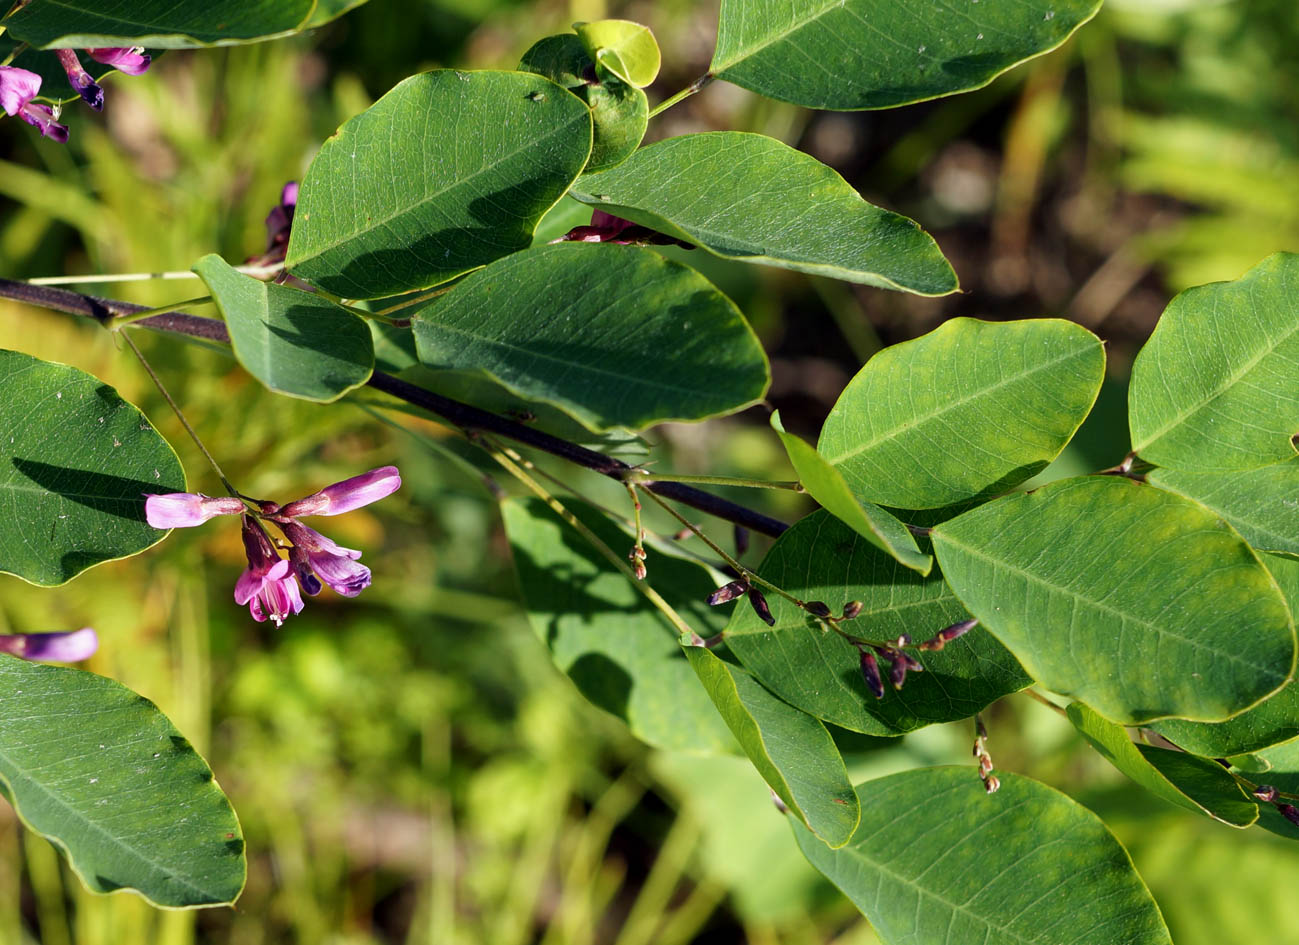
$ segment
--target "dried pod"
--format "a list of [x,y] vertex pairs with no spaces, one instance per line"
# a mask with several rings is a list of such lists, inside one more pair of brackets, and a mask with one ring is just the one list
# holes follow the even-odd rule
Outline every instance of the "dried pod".
[[858,616],[861,612],[864,606],[863,602],[859,600],[855,600],[845,603],[842,614],[842,619],[852,619]]
[[883,699],[885,692],[879,669],[878,663],[874,654],[868,651],[862,651],[860,663],[862,676],[868,689],[878,699]]
[[715,606],[733,600],[744,594],[748,587],[743,581],[733,581],[714,591],[707,599],[708,605]]
[[737,558],[741,557],[745,554],[749,547],[749,530],[742,526],[736,525],[734,529],[734,542]]
[[1270,785],[1259,785],[1252,792],[1253,796],[1258,800],[1264,802],[1271,802],[1275,800],[1278,793],[1276,788]]
[[1299,809],[1287,803],[1276,804],[1277,810],[1289,821],[1294,824],[1299,826]]
[[831,611],[828,605],[820,601],[810,601],[805,603],[805,609],[817,617],[827,618],[831,616]]
[[757,588],[749,587],[747,591],[748,599],[756,614],[769,626],[775,626],[775,620],[771,613],[765,598]]

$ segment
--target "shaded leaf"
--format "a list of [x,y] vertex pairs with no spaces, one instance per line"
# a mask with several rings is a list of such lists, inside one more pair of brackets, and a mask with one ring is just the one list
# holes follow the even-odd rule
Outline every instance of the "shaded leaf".
[[1248,470],[1199,472],[1183,470],[1154,469],[1146,475],[1150,483],[1177,493],[1208,507],[1228,522],[1256,549],[1299,554],[1299,457],[1287,461]]
[[766,356],[748,324],[733,303],[695,271],[640,247],[571,243],[532,248],[496,262],[469,277],[413,318],[417,349],[423,363],[435,369],[482,370],[520,396],[560,407],[592,430],[639,429],[666,420],[698,420],[740,409],[763,397],[769,380]]
[[844,761],[823,723],[776,698],[742,669],[727,664],[704,647],[685,647],[688,659],[720,713],[753,764],[787,808],[829,847],[840,847],[850,839],[862,814],[850,781]]
[[977,5],[901,4],[887,0],[722,0],[717,43],[710,69],[717,77],[772,98],[814,108],[847,110],[888,108],[978,88],[1017,64],[1058,47],[1099,9],[1101,0],[1026,0],[1014,4],[989,0]]
[[370,329],[363,319],[320,296],[291,287],[262,282],[240,273],[213,253],[200,260],[193,268],[206,284],[227,325],[235,357],[246,370],[271,391],[312,401],[328,402],[365,383],[374,370],[374,352]]
[[1231,826],[1246,827],[1258,820],[1258,805],[1247,796],[1233,776],[1218,763],[1195,755],[1133,743],[1126,729],[1101,717],[1081,703],[1074,702],[1067,707],[1068,717],[1075,727],[1097,751],[1126,776],[1165,801],[1197,813],[1202,813]]
[[437,70],[405,79],[364,112],[348,121],[323,145],[302,182],[286,263],[294,274],[345,298],[376,298],[435,285],[527,246],[537,222],[563,195],[587,161],[591,146],[591,119],[584,103],[546,79],[529,73]]
[[0,569],[35,584],[49,586],[64,583],[91,566],[141,552],[165,536],[145,522],[144,494],[185,490],[184,474],[176,454],[141,413],[100,380],[75,368],[40,360],[18,352],[0,350],[0,556]]
[[589,57],[628,85],[641,89],[651,84],[657,76],[661,65],[661,57],[658,45],[651,30],[642,24],[626,20],[608,19],[599,21],[575,24],[574,28]]
[[950,945],[979,942],[1018,945],[1171,945],[1171,939],[1153,898],[1136,872],[1127,853],[1098,817],[1066,796],[1042,784],[1014,774],[1000,774],[1001,790],[986,796],[974,769],[966,767],[919,768],[857,786],[863,812],[862,821],[849,845],[832,851],[795,822],[793,828],[806,857],[855,903],[887,945]]
[[313,29],[324,25],[367,2],[367,0],[317,0],[315,9],[308,21],[304,24],[303,29]]
[[1169,305],[1134,362],[1129,393],[1129,410],[1133,449],[1144,459],[1161,466],[1194,471],[1247,469],[1291,459],[1297,455],[1291,437],[1299,432],[1299,308],[1293,304],[1299,289],[1299,255],[1278,252],[1238,280],[1197,287],[1182,292]]
[[38,48],[83,48],[137,46],[157,48],[181,48],[254,42],[295,32],[313,12],[313,0],[215,0],[179,2],[170,0],[42,0],[26,5],[5,20],[8,33]]
[[957,277],[931,237],[912,220],[865,202],[839,174],[810,156],[764,135],[731,132],[682,135],[646,146],[613,170],[580,178],[572,195],[615,215],[696,244],[724,258],[792,269],[859,283],[931,296],[957,291]]
[[932,556],[920,552],[914,537],[904,524],[886,510],[856,498],[836,468],[831,466],[809,445],[798,436],[785,432],[777,411],[772,414],[771,424],[776,431],[803,486],[811,496],[827,510],[883,551],[909,568],[928,575],[933,563]]
[[[539,499],[505,501],[500,507],[530,622],[556,662],[589,701],[624,721],[636,737],[659,748],[715,752],[734,750],[734,742],[681,651],[671,624],[598,551]],[[722,619],[703,602],[717,579],[707,568],[651,547],[650,582],[702,636],[720,631]],[[633,538],[601,513],[580,502],[565,505],[616,552],[630,548]]]
[[1109,719],[1128,725],[1170,717],[1218,722],[1243,712],[1287,683],[1295,663],[1294,623],[1277,586],[1250,548],[1227,526],[1200,505],[1121,477],[1087,477],[1054,482],[1033,493],[1004,497],[937,526],[931,536],[942,571],[960,599],[1016,656],[1030,675],[1048,688],[1083,701]]
[[[725,633],[728,648],[758,680],[787,702],[819,718],[851,730],[874,735],[898,735],[931,724],[969,717],[1000,697],[1031,683],[1006,649],[984,630],[977,628],[937,652],[916,653],[926,671],[909,675],[902,690],[887,690],[882,701],[872,697],[860,676],[858,649],[782,597],[771,595],[769,601],[776,623],[770,629],[745,606],[735,607]],[[825,601],[836,615],[853,599],[863,603],[860,616],[839,624],[847,634],[881,643],[909,633],[917,643],[970,616],[935,570],[927,579],[904,567],[823,510],[806,517],[781,535],[757,570],[760,576],[802,599]]]
[[159,907],[188,907],[233,903],[243,887],[245,875],[244,842],[237,819],[208,766],[152,702],[109,679],[70,668],[34,664],[0,654],[0,778],[23,823],[60,846],[86,888],[101,894],[131,888]]
[[956,317],[923,337],[884,349],[869,360],[843,391],[822,428],[817,450],[841,472],[855,494],[865,500],[902,508],[934,508],[1005,491],[1039,472],[1062,450],[1092,408],[1104,376],[1105,355],[1098,337],[1064,319],[1041,319],[996,323]]

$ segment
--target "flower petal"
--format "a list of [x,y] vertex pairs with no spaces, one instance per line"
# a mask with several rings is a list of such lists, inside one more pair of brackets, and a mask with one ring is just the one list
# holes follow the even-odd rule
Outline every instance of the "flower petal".
[[27,103],[38,94],[42,81],[41,76],[27,70],[10,66],[0,66],[0,106],[9,116],[16,116]]
[[366,505],[388,496],[401,486],[399,470],[394,466],[384,466],[331,485],[317,493],[290,503],[282,508],[282,514],[289,517],[308,515],[337,515]]
[[201,494],[174,493],[170,494],[146,494],[146,519],[151,526],[161,529],[197,526],[218,515],[238,514],[244,511],[243,503],[239,499],[232,497],[211,498]]
[[151,57],[143,52],[141,47],[86,48],[87,54],[95,61],[111,66],[128,75],[139,75],[147,70],[151,62]]
[[98,648],[97,633],[88,627],[74,631],[41,633],[0,636],[0,650],[28,659],[56,662],[76,662],[89,658]]

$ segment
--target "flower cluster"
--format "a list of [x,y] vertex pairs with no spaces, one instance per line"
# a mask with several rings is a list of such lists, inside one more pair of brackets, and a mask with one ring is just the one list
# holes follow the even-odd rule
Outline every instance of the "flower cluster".
[[[11,117],[18,117],[39,129],[42,135],[59,142],[67,142],[69,129],[58,122],[59,107],[33,102],[40,90],[42,77],[35,72],[12,66],[0,66],[0,108]],[[96,110],[103,110],[104,91],[85,70],[75,50],[65,49],[54,51],[72,86],[86,103]],[[92,48],[84,51],[96,62],[111,66],[128,75],[138,75],[147,70],[152,59],[139,48],[116,48]]]
[[[234,597],[237,604],[249,606],[251,615],[260,622],[270,619],[279,626],[287,616],[303,610],[302,592],[312,597],[322,590],[322,582],[343,596],[354,597],[371,583],[371,571],[358,561],[362,552],[342,547],[297,520],[305,516],[342,514],[388,496],[402,485],[398,468],[389,465],[328,486],[321,491],[283,505],[270,502],[247,503],[239,498],[186,493],[146,495],[146,520],[155,528],[195,527],[218,515],[242,514],[242,537],[249,566],[236,582]],[[264,522],[271,522],[284,536],[285,544],[278,547],[267,532]],[[280,547],[287,547],[288,558],[280,557]]]

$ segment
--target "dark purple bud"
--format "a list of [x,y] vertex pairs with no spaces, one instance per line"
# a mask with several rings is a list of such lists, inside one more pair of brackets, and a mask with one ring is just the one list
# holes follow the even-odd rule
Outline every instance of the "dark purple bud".
[[857,600],[853,600],[844,605],[842,615],[843,619],[852,619],[858,616],[861,612],[864,606],[863,602]]
[[743,581],[733,581],[714,591],[707,599],[708,605],[715,606],[733,600],[744,594],[748,587]]
[[891,684],[895,690],[900,690],[905,682],[907,671],[907,664],[904,658],[894,658],[889,665],[889,679]]
[[831,611],[826,603],[819,601],[812,601],[804,603],[805,609],[817,617],[827,618],[831,616]]
[[924,666],[918,660],[903,652],[899,652],[897,659],[905,663],[907,669],[912,672],[924,672]]
[[860,662],[862,676],[868,689],[878,700],[884,697],[885,691],[880,674],[878,663],[874,654],[868,651],[862,651]]
[[83,68],[75,51],[71,49],[61,49],[55,51],[57,56],[67,75],[70,84],[90,107],[98,111],[102,110],[104,101],[103,90]]
[[747,591],[748,599],[756,614],[769,626],[775,626],[775,620],[771,613],[765,598],[757,588],[750,587]]
[[941,630],[932,638],[921,643],[918,648],[922,650],[937,651],[942,650],[947,643],[963,635],[978,625],[978,619],[970,619],[952,625]]
[[748,529],[742,526],[736,525],[734,528],[734,542],[737,558],[743,556],[749,547],[749,542],[750,534]]
[[1289,821],[1299,827],[1299,809],[1287,803],[1276,804],[1277,810]]
[[1270,785],[1258,785],[1251,794],[1258,800],[1264,802],[1270,802],[1274,801],[1278,793],[1276,788]]
[[322,585],[315,575],[306,549],[298,546],[294,546],[289,549],[289,558],[296,574],[302,591],[310,596],[317,596],[322,589]]

